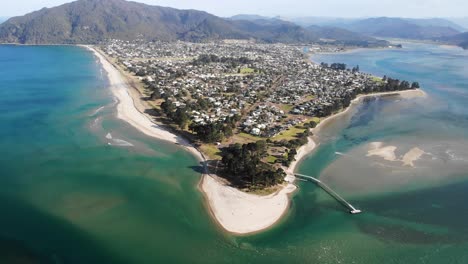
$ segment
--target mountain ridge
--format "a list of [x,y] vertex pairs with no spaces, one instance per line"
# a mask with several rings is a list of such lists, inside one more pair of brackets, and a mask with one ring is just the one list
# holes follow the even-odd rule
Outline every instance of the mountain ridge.
[[331,18],[309,17],[291,19],[289,20],[303,26],[309,26],[314,25],[340,28],[365,35],[370,36],[389,38],[421,39],[425,40],[456,35],[466,30],[463,27],[449,20],[440,18],[417,19],[411,18],[385,17],[375,17],[358,19],[354,18]]
[[[278,19],[268,20],[235,20],[218,17],[203,11],[193,10],[181,10],[168,7],[154,6],[122,0],[79,0],[51,8],[46,8],[18,17],[11,18],[0,25],[0,42],[5,43],[36,44],[96,44],[112,38],[125,40],[138,39],[169,41],[181,40],[185,41],[200,42],[225,39],[253,39],[261,42],[306,43],[319,42],[323,37],[321,31],[308,30],[296,24]],[[388,44],[369,38],[358,43],[368,45],[368,41],[382,45]]]
[[354,22],[344,27],[347,28],[346,29],[370,36],[374,36],[392,38],[419,39],[432,39],[440,37],[455,35],[461,32],[448,26],[437,26],[429,24],[423,26],[424,22],[414,22],[414,20],[410,20],[399,18],[377,17],[379,18],[370,18]]

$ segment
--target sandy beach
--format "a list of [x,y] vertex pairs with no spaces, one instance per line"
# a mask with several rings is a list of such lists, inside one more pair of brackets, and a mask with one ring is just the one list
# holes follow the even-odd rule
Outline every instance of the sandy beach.
[[[254,233],[269,228],[279,221],[286,213],[290,205],[290,196],[297,188],[294,184],[295,178],[293,173],[301,160],[315,149],[316,143],[310,137],[308,143],[299,149],[294,162],[285,170],[287,174],[285,186],[276,193],[266,196],[262,196],[246,193],[230,186],[223,180],[214,175],[205,174],[202,178],[199,187],[205,196],[209,210],[218,224],[226,231],[237,234],[245,234]],[[100,52],[90,46],[82,46],[95,54],[108,76],[111,91],[118,101],[117,110],[117,117],[127,122],[148,136],[174,143],[183,146],[202,162],[206,161],[202,153],[183,138],[154,123],[151,117],[144,113],[144,108],[137,93],[133,89],[115,66],[110,63]],[[418,96],[425,94],[420,90],[411,90],[413,91],[394,92],[366,95],[360,96],[354,100],[352,104],[356,104],[364,97],[398,94],[405,97]],[[323,120],[313,131],[317,131],[322,126],[336,117],[349,111],[351,106],[344,111]]]
[[[206,198],[209,209],[219,225],[227,231],[232,233],[241,234],[253,233],[270,227],[280,220],[289,207],[289,195],[296,190],[296,186],[292,183],[294,178],[288,173],[289,182],[279,192],[266,196],[262,196],[246,193],[229,186],[215,175],[209,175],[207,174],[202,177],[200,187]],[[141,100],[134,95],[130,90],[131,88],[116,68],[99,52],[92,47],[88,46],[83,46],[94,53],[99,60],[104,70],[107,72],[111,91],[118,101],[117,110],[117,117],[127,122],[145,134],[152,137],[181,145],[183,146],[193,154],[201,161],[205,161],[203,154],[190,144],[187,140],[168,131],[162,127],[152,122],[151,118],[138,109],[135,100]],[[297,160],[301,159],[315,147],[315,143],[311,139],[308,144],[304,146],[298,151]],[[292,172],[297,164],[296,160],[287,170]]]
[[290,205],[290,196],[297,188],[294,184],[295,178],[293,174],[299,162],[307,155],[313,151],[317,144],[310,137],[308,143],[301,147],[298,151],[296,158],[287,169],[285,169],[287,175],[285,179],[285,186],[279,191],[273,194],[266,196],[262,196],[246,193],[229,186],[221,181],[214,175],[205,175],[201,187],[207,198],[210,205],[210,209],[213,215],[221,225],[222,227],[230,232],[238,234],[246,234],[253,233],[270,228],[276,223],[281,220],[282,216],[286,214]]

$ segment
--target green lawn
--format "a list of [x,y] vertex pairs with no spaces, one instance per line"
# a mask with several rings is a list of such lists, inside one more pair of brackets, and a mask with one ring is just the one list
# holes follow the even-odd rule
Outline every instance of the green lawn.
[[310,121],[308,122],[313,121],[318,124],[319,122],[320,124],[321,119],[318,117],[314,117],[310,120],[307,121]]
[[251,68],[241,68],[240,70],[240,74],[251,74],[255,72],[255,70]]
[[382,78],[375,76],[374,77],[373,75],[372,80],[379,83],[383,82]]
[[283,104],[281,106],[280,104],[280,109],[284,111],[285,113],[289,113],[293,108],[294,107],[293,105]]
[[296,139],[298,134],[302,133],[306,131],[306,129],[305,129],[297,126],[289,128],[289,129],[282,132],[278,135],[272,138],[273,141],[289,140]]
[[264,138],[255,136],[242,132],[238,134],[235,134],[233,137],[233,141],[237,143],[244,144],[252,142],[256,142],[260,140],[267,140]]
[[221,160],[220,151],[214,144],[204,144],[200,146],[200,150],[211,159],[214,160]]
[[266,157],[266,162],[271,163],[272,164],[276,162],[277,158],[273,156],[269,155],[271,156]]

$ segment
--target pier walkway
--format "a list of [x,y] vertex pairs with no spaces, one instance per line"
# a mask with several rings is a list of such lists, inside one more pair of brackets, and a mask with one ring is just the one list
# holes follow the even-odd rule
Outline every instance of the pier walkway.
[[318,179],[311,176],[300,174],[293,174],[297,177],[303,179],[309,180],[315,183],[333,197],[339,202],[347,208],[351,214],[358,214],[362,212],[361,210],[357,209],[348,202],[324,183]]

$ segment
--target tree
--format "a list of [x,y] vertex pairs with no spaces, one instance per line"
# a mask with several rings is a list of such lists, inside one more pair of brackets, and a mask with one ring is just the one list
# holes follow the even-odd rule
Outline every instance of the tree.
[[419,89],[420,87],[419,83],[417,82],[413,82],[411,86],[412,89]]
[[185,109],[178,108],[175,113],[174,118],[174,120],[181,129],[185,129],[186,126],[189,120],[189,118],[185,110]]
[[258,186],[263,186],[265,187],[277,184],[283,181],[284,177],[284,171],[281,169],[277,169],[269,164],[262,161],[262,159],[266,154],[267,145],[266,141],[257,141],[259,142],[244,144],[245,145],[236,144],[222,149],[222,162],[224,166],[224,172],[232,177],[232,179],[239,183],[246,184],[253,187]]
[[161,108],[164,113],[171,119],[173,119],[175,110],[175,107],[171,100],[166,100],[161,104]]

